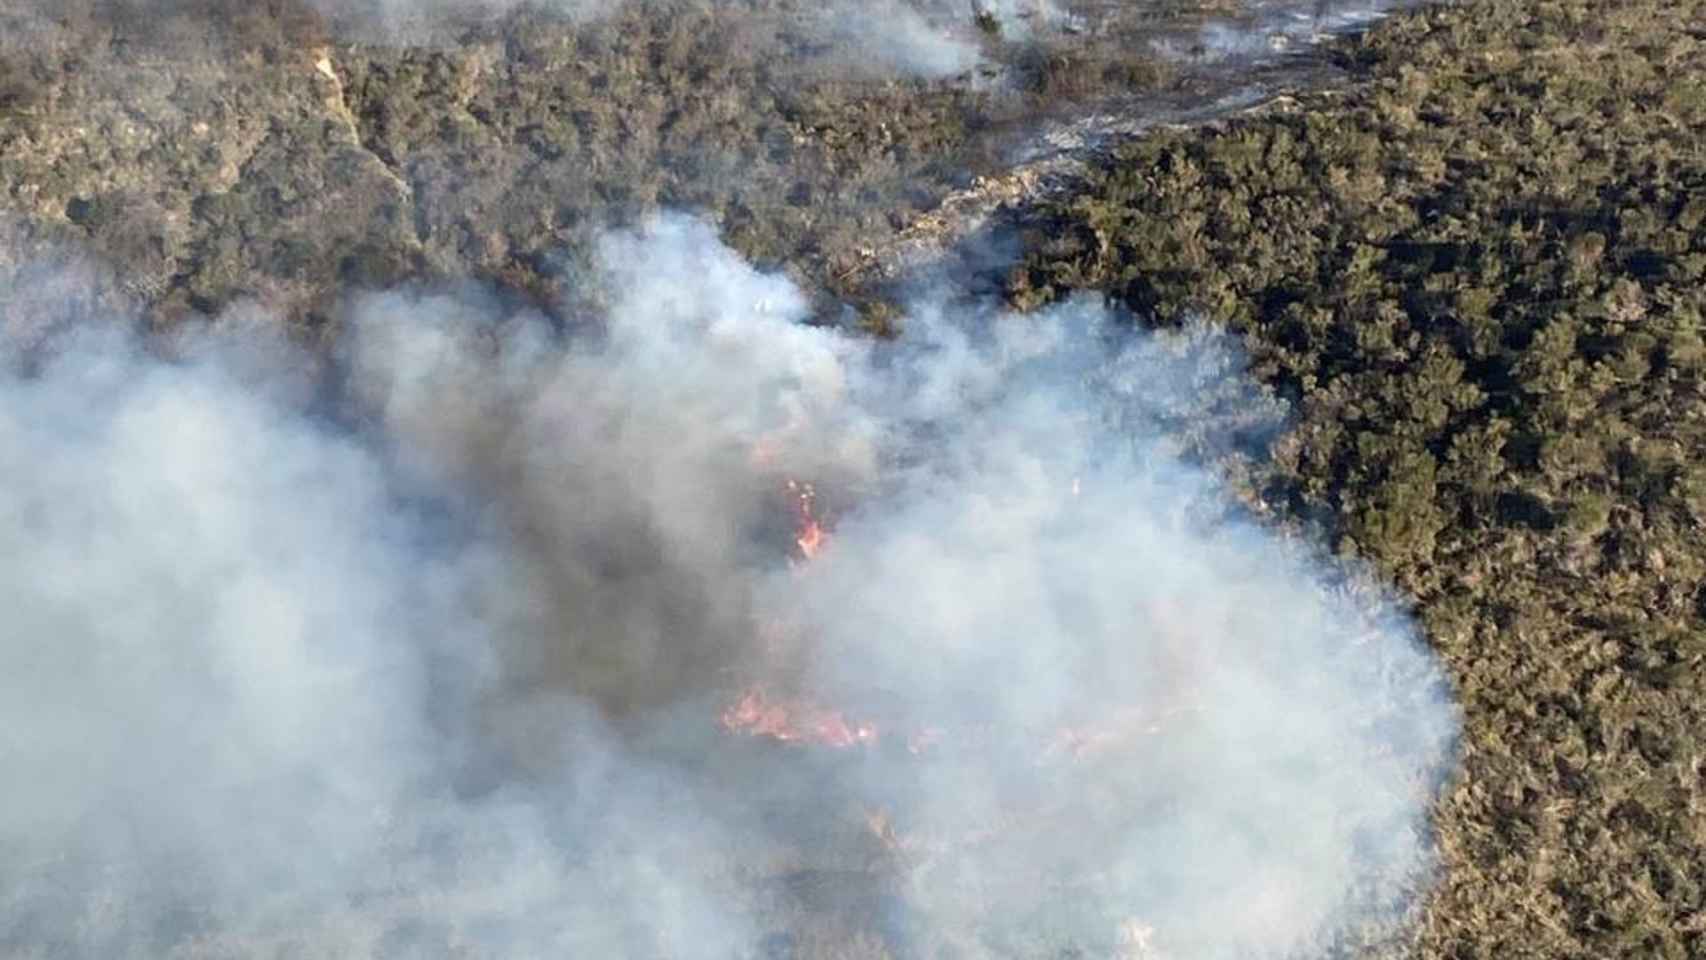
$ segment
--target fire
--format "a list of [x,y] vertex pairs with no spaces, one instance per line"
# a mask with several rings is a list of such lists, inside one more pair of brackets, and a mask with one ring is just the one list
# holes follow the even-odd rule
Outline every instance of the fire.
[[[773,696],[761,687],[751,687],[721,713],[720,724],[729,733],[773,740],[784,743],[842,749],[857,746],[871,746],[890,738],[915,757],[947,750],[975,749],[997,731],[960,731],[968,736],[953,736],[941,727],[923,727],[882,737],[876,723],[852,718],[845,712],[825,707],[804,698]],[[1035,731],[1013,734],[1020,743],[1028,743],[1037,763],[1046,764],[1062,760],[1079,763],[1119,749],[1143,738],[1162,734],[1167,728],[1167,720],[1195,709],[1189,705],[1159,712],[1132,707],[1114,710],[1094,722],[1062,726],[1049,732]]]
[[812,484],[789,479],[785,484],[795,504],[796,519],[794,543],[802,560],[810,561],[816,558],[827,544],[828,536],[826,529],[817,517],[815,488]]
[[[772,739],[780,742],[842,748],[874,742],[878,737],[874,724],[849,719],[844,713],[799,699],[773,696],[760,686],[748,688],[737,701],[723,710],[719,718],[722,728],[731,733]],[[792,564],[805,564],[818,557],[828,544],[828,530],[818,516],[815,485],[788,477],[784,484],[794,518]],[[774,655],[786,647],[788,630],[779,624],[760,624],[757,633],[764,649]],[[769,462],[775,451],[763,442],[754,452],[755,461]]]
[[842,748],[874,742],[878,736],[875,726],[869,723],[851,721],[841,712],[822,708],[803,701],[771,698],[762,689],[748,690],[735,704],[725,709],[720,718],[722,726],[730,732],[773,739],[785,743],[797,743]]
[[[761,685],[752,685],[720,713],[720,726],[729,733],[785,743],[835,748],[874,745],[880,740],[877,725],[796,696],[778,696]],[[1040,764],[1058,760],[1083,761],[1163,731],[1167,717],[1183,711],[1179,707],[1158,709],[1153,706],[1114,708],[1090,722],[1064,723],[1050,730],[1007,731],[1029,745]],[[794,521],[790,560],[797,568],[819,558],[830,542],[829,529],[819,516],[816,487],[810,482],[789,478],[784,483]],[[980,731],[925,726],[909,730],[889,731],[894,741],[912,755],[936,754],[945,749],[976,749]],[[761,624],[756,632],[769,656],[778,656],[790,645],[787,641],[792,631],[780,624]],[[769,462],[775,451],[763,443],[754,452],[754,458]],[[1080,495],[1082,481],[1074,476],[1070,488],[1073,496]],[[1001,736],[994,731],[981,731],[984,736]]]
[[815,558],[823,547],[826,541],[826,535],[821,525],[814,521],[808,521],[802,529],[795,542],[803,557],[808,560]]

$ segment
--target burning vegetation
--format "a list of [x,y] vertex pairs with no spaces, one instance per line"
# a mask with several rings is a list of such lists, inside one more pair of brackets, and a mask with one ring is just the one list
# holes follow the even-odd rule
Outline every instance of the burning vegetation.
[[[1274,943],[1293,953],[1352,923],[1382,922],[1430,867],[1419,826],[1449,750],[1455,717],[1413,630],[1359,580],[1334,582],[1312,556],[1213,506],[1223,495],[1158,440],[1182,397],[1235,396],[1246,412],[1278,409],[1240,378],[1231,346],[1203,330],[1149,337],[1089,301],[1030,317],[921,301],[902,339],[879,344],[808,323],[809,299],[786,279],[746,265],[705,222],[672,215],[604,237],[595,260],[604,320],[595,339],[565,334],[527,308],[475,295],[396,291],[355,299],[335,362],[355,417],[331,423],[298,405],[290,377],[224,340],[186,341],[176,366],[115,340],[68,344],[28,375],[0,381],[0,463],[21,466],[1,517],[37,561],[6,582],[17,615],[58,638],[1,700],[15,725],[50,714],[103,763],[66,770],[70,750],[50,741],[12,756],[30,816],[0,821],[0,845],[24,865],[4,942],[36,944],[43,929],[70,929],[71,953],[124,956],[133,931],[121,924],[62,922],[79,908],[65,893],[98,882],[160,924],[177,953],[207,941],[377,947],[410,936],[502,954],[745,956],[773,936],[798,945],[835,917],[837,943],[873,936],[890,956],[955,949],[1012,957],[1065,946],[1105,955],[1138,944],[1216,959]],[[805,905],[795,889],[827,875],[865,890]],[[104,603],[66,605],[63,584],[77,563]],[[91,687],[124,723],[65,707]],[[167,549],[175,576],[152,577]]]
[[741,695],[737,702],[724,710],[720,716],[721,725],[731,733],[768,738],[781,742],[833,748],[845,748],[874,742],[878,734],[876,727],[868,722],[851,721],[838,711],[813,705],[805,701],[773,698],[761,689],[751,689]]
[[[1062,724],[1047,732],[965,728],[953,731],[937,726],[910,724],[898,716],[894,726],[880,728],[876,722],[801,695],[783,696],[760,685],[747,686],[718,716],[720,727],[731,735],[753,737],[796,746],[841,749],[899,744],[912,756],[923,756],[941,750],[993,749],[998,739],[1002,749],[1034,752],[1038,764],[1060,759],[1083,760],[1128,745],[1137,738],[1164,733],[1166,720],[1197,708],[1181,701],[1179,690],[1170,691],[1165,700],[1170,706],[1114,704],[1076,722]],[[789,562],[796,567],[812,561],[830,546],[831,534],[817,507],[817,488],[812,482],[788,478],[783,484],[793,524]],[[773,623],[760,626],[760,650],[772,652],[801,645],[798,640],[785,639],[786,627]],[[767,445],[755,462],[772,464],[775,457]],[[1081,496],[1081,480],[1074,476],[1070,495]]]

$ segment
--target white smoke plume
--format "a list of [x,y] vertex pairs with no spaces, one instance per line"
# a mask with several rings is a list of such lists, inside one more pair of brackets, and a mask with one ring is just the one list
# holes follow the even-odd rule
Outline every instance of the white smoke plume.
[[704,9],[769,20],[824,48],[819,59],[864,73],[940,78],[960,74],[976,65],[980,59],[972,10],[965,5],[926,0],[843,0],[801,5],[730,0],[517,0],[309,0],[345,38],[381,44],[431,44],[453,39],[463,29],[496,22],[519,10],[538,11],[569,22],[589,22],[646,4]]
[[454,36],[459,30],[496,21],[518,10],[538,9],[572,22],[582,22],[609,15],[621,7],[625,0],[551,0],[541,3],[530,0],[308,0],[309,4],[335,24],[343,38],[365,42],[416,45],[441,42]]
[[952,77],[975,67],[982,58],[970,17],[963,14],[956,21],[946,18],[932,18],[920,5],[902,0],[871,0],[854,4],[824,4],[812,31],[831,47],[830,58],[853,68],[880,75],[903,74],[931,78]]
[[828,0],[807,4],[758,0],[308,0],[348,39],[385,44],[430,44],[447,41],[468,27],[493,23],[519,10],[540,11],[573,23],[596,20],[640,4],[679,5],[765,19],[822,48],[817,55],[804,58],[818,66],[829,65],[858,74],[938,79],[960,75],[976,67],[983,59],[980,43],[984,23],[993,24],[1003,38],[1018,40],[1044,36],[1074,20],[1050,0]]
[[[892,344],[805,325],[806,299],[786,281],[748,268],[702,222],[668,215],[604,240],[595,282],[606,306],[596,330],[568,334],[470,291],[374,293],[351,303],[335,398],[305,404],[280,347],[252,348],[239,333],[190,342],[168,363],[113,334],[76,334],[0,381],[0,534],[9,545],[0,634],[0,954],[23,957],[380,956],[813,956],[809,916],[834,912],[897,958],[957,948],[966,955],[1303,956],[1357,925],[1392,918],[1429,875],[1426,814],[1456,727],[1441,678],[1411,626],[1372,589],[1328,577],[1304,549],[1230,516],[1212,478],[1180,461],[1165,438],[1205,390],[1239,390],[1236,352],[1209,333],[1139,336],[1097,304],[1074,303],[1032,318],[924,299]],[[722,730],[718,711],[754,684],[864,718],[874,736],[844,749],[787,746]],[[791,563],[787,480],[817,485],[832,532],[810,563]],[[831,877],[828,907],[773,878]]]
[[1234,17],[1216,18],[1203,25],[1191,38],[1166,37],[1152,42],[1151,47],[1159,54],[1173,59],[1215,63],[1230,61],[1260,61],[1300,51],[1322,41],[1369,27],[1392,13],[1416,6],[1419,0],[1313,0],[1307,3],[1296,0],[1250,0],[1239,7]]

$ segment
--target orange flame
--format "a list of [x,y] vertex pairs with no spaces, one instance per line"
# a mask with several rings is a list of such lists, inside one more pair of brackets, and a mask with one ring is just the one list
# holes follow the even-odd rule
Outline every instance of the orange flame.
[[[783,743],[843,748],[877,743],[880,735],[874,723],[852,720],[843,712],[818,705],[800,697],[773,697],[760,686],[752,686],[720,713],[720,725],[731,734],[770,739]],[[1178,707],[1162,710],[1126,706],[1103,714],[1093,722],[1063,725],[1046,732],[1034,730],[1018,734],[1019,739],[1031,742],[1041,763],[1065,757],[1078,762],[1163,731],[1165,718],[1182,710]],[[819,557],[831,539],[827,527],[818,517],[815,486],[811,483],[790,478],[784,482],[795,518],[792,563],[798,567]],[[959,730],[952,736],[942,728],[931,726],[905,731],[901,741],[908,753],[917,756],[938,751],[951,742],[957,747],[966,748],[966,739],[979,739],[975,731]],[[788,630],[775,624],[760,625],[757,633],[768,655],[776,655],[785,647]],[[753,449],[754,462],[768,464],[776,452],[768,438]],[[1070,488],[1073,497],[1081,494],[1081,478],[1074,476]]]
[[724,710],[720,718],[722,726],[728,731],[755,737],[765,737],[786,743],[797,743],[843,748],[876,741],[877,731],[873,724],[849,721],[841,712],[820,708],[802,701],[770,699],[763,691],[754,689],[747,692],[734,704]]
[[[751,687],[721,713],[720,724],[729,733],[785,743],[842,749],[859,745],[874,745],[882,739],[875,723],[850,718],[846,713],[796,697],[773,697],[761,687]],[[1083,762],[1130,746],[1136,741],[1165,732],[1168,718],[1196,709],[1192,706],[1185,705],[1161,711],[1131,707],[1112,710],[1090,723],[1062,726],[1047,732],[1016,732],[1017,741],[1030,743],[1037,763],[1061,761]],[[978,730],[958,731],[963,737],[935,725],[905,731],[899,742],[911,756],[922,756],[946,749],[977,749],[976,744],[961,741],[983,742]],[[980,731],[985,736],[999,736],[997,730]]]
[[808,560],[814,559],[825,545],[827,536],[820,524],[814,521],[810,521],[805,524],[795,542],[804,558]]
[[794,542],[801,559],[808,561],[815,559],[828,543],[828,533],[816,515],[816,491],[812,484],[789,479],[786,487],[794,499],[797,517]]

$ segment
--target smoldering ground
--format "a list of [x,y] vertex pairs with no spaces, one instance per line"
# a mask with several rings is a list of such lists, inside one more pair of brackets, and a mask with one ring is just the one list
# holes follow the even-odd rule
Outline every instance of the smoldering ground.
[[[11,956],[757,956],[762,949],[812,956],[829,928],[896,955],[1044,955],[1073,946],[1092,955],[1297,956],[1402,912],[1429,877],[1426,810],[1447,761],[1456,718],[1438,672],[1409,624],[1368,584],[1323,573],[1306,548],[1233,518],[1212,478],[1182,463],[1168,441],[1204,395],[1231,396],[1260,420],[1280,412],[1240,378],[1235,350],[1206,331],[1145,337],[1089,302],[1026,318],[924,297],[896,343],[876,343],[805,325],[806,298],[785,280],[748,268],[700,221],[665,216],[603,239],[589,283],[605,306],[594,329],[572,337],[476,291],[397,291],[353,296],[336,358],[341,402],[306,406],[290,350],[243,332],[241,311],[161,359],[89,324],[28,326],[64,332],[0,385],[0,534],[8,544],[0,670],[0,943]],[[745,739],[718,728],[717,710],[754,683],[871,717],[877,740],[838,752]],[[791,563],[783,483],[806,478],[840,499],[828,547],[810,564]],[[776,893],[778,878],[837,877],[822,897]],[[36,270],[18,281],[78,287],[76,273]],[[7,311],[52,307],[14,284]],[[936,739],[916,756],[892,740],[923,729]]]

